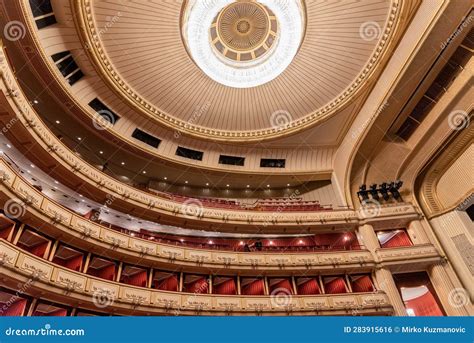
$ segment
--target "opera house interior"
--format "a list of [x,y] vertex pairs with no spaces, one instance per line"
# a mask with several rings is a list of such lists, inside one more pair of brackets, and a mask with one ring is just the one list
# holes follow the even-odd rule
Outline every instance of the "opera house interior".
[[0,0],[0,316],[474,316],[474,208],[473,87],[474,16],[472,0],[23,0]]

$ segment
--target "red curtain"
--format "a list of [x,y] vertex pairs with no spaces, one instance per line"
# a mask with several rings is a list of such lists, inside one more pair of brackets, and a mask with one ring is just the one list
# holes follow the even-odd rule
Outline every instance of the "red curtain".
[[[288,294],[293,294],[293,288],[290,280],[286,279],[282,279],[284,280],[270,280],[269,283],[270,293],[274,295],[281,294],[279,293]],[[272,282],[275,281],[277,282]]]
[[32,316],[67,316],[67,310],[65,309],[57,309],[57,310],[46,313],[35,311],[33,312]]
[[351,281],[352,291],[355,292],[372,292],[375,290],[372,281],[370,277],[366,275],[362,275],[364,276],[351,276]]
[[234,295],[237,293],[236,290],[236,284],[234,279],[231,279],[224,281],[216,285],[213,285],[213,293],[215,294],[230,295]]
[[208,289],[209,287],[207,279],[203,277],[193,281],[185,284],[184,287],[184,292],[202,294],[208,293]]
[[146,287],[147,283],[147,273],[144,269],[143,271],[137,272],[136,274],[129,276],[122,276],[120,282],[135,286],[142,287]]
[[405,307],[414,311],[415,316],[443,316],[443,314],[431,292],[429,291],[419,297],[410,300],[405,302]]
[[48,245],[48,242],[41,243],[36,245],[37,246],[30,247],[20,243],[20,241],[17,245],[22,249],[23,249],[41,258],[43,258],[45,252]]
[[244,295],[264,295],[264,281],[262,280],[256,280],[245,284],[246,285],[242,284],[241,294]]
[[301,295],[305,295],[320,294],[320,288],[318,283],[317,280],[313,279],[308,279],[306,280],[297,280],[297,286],[298,294]]
[[342,250],[359,249],[359,243],[356,236],[353,232],[343,232],[341,233],[337,233],[319,234],[314,236],[315,245],[318,247],[329,250]]
[[10,226],[9,226],[3,229],[0,229],[0,238],[2,238],[6,240],[8,237],[10,233],[13,229],[13,225],[12,225]]
[[168,291],[178,291],[178,279],[177,275],[170,275],[169,277],[155,281],[155,288],[158,289]]
[[111,281],[115,279],[115,263],[100,269],[88,268],[90,269],[86,272],[90,275],[94,276],[108,280],[112,280]]
[[412,243],[406,231],[402,230],[396,230],[399,232],[397,232],[390,238],[385,242],[381,244],[382,249],[383,248],[399,247],[408,246],[412,246]]
[[80,271],[82,267],[83,259],[83,255],[79,255],[66,260],[54,257],[53,261],[52,262],[60,265],[66,268],[71,269],[76,271]]
[[0,311],[0,316],[22,316],[24,313],[25,308],[27,303],[27,299],[19,299],[14,302],[14,303],[7,307],[7,305],[6,303],[0,303],[0,307],[3,310],[3,306],[4,306],[8,308],[4,311]]
[[325,278],[324,283],[325,293],[328,294],[335,294],[346,293],[347,291],[345,287],[345,282],[343,277],[335,277],[333,278]]

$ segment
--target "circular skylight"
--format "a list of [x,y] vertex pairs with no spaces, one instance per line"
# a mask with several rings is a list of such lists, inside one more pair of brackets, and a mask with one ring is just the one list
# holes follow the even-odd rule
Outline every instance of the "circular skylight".
[[290,64],[298,51],[304,31],[304,23],[303,8],[300,0],[246,0],[242,1],[226,0],[190,0],[184,17],[182,30],[185,43],[192,58],[202,71],[215,81],[230,87],[239,88],[246,88],[255,87],[266,83],[278,77]]

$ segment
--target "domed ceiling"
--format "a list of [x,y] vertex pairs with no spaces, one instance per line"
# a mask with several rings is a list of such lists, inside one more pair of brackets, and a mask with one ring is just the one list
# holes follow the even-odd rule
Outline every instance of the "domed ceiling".
[[200,138],[233,141],[265,140],[296,132],[316,125],[337,113],[349,103],[367,84],[367,80],[377,67],[394,32],[401,13],[398,1],[380,0],[354,1],[245,0],[133,1],[110,0],[106,1],[77,0],[74,5],[83,41],[98,72],[111,88],[137,110],[166,127]]

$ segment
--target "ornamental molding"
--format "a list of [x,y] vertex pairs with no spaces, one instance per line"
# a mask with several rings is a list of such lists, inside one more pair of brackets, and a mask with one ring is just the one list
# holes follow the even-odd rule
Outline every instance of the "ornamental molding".
[[[280,269],[284,268],[289,270],[314,268],[325,269],[354,267],[353,268],[367,267],[375,264],[374,258],[370,252],[366,250],[323,252],[274,253],[251,254],[247,253],[238,253],[170,246],[162,243],[150,241],[120,233],[99,224],[89,221],[56,203],[22,180],[4,160],[0,159],[0,171],[13,175],[11,184],[0,185],[0,194],[5,193],[7,198],[15,197],[17,190],[14,185],[22,185],[22,191],[26,194],[35,197],[39,201],[29,206],[28,211],[39,218],[46,217],[45,222],[54,222],[47,219],[55,216],[55,212],[50,211],[46,212],[44,208],[54,208],[63,215],[64,221],[57,221],[51,224],[65,232],[69,231],[70,236],[75,232],[84,238],[95,242],[104,247],[126,253],[153,261],[158,260],[162,262],[173,263],[180,261],[185,263],[196,262],[202,267],[221,266],[225,268],[250,269]],[[407,253],[415,256],[421,252],[419,245],[403,249],[403,252],[396,256],[400,260],[405,260]]]
[[[437,192],[437,185],[441,178],[453,164],[472,144],[474,140],[474,130],[467,128],[463,130],[455,131],[455,135],[436,156],[434,156],[424,173],[419,176],[421,182],[417,194],[421,206],[428,219],[442,215],[455,209],[461,203],[472,194],[473,190],[468,190],[467,194],[459,194],[459,200],[454,206],[447,206],[440,201]],[[472,120],[472,112],[470,117]]]
[[114,68],[107,55],[100,39],[100,29],[95,26],[92,4],[92,0],[72,0],[72,7],[76,30],[86,53],[89,57],[98,74],[108,86],[136,111],[170,129],[179,132],[201,139],[230,142],[251,142],[277,138],[289,135],[316,125],[324,121],[351,103],[353,99],[371,87],[374,83],[368,81],[379,74],[390,57],[387,51],[389,47],[394,47],[400,39],[419,3],[417,0],[392,0],[388,17],[374,52],[361,72],[350,85],[329,103],[316,111],[290,123],[284,128],[271,128],[249,131],[234,131],[203,127],[177,118],[169,114],[165,113],[138,94],[121,76]]
[[21,250],[4,240],[0,240],[0,253],[6,249],[14,250],[18,255],[20,260],[28,261],[27,271],[20,265],[0,265],[0,273],[13,282],[22,282],[24,278],[31,278],[32,272],[36,271],[38,276],[28,291],[34,292],[36,288],[43,290],[47,289],[50,297],[54,298],[56,294],[60,297],[66,293],[71,299],[92,305],[98,296],[106,297],[111,300],[106,305],[121,313],[127,313],[130,309],[130,305],[141,313],[153,312],[162,313],[174,309],[184,313],[192,313],[196,311],[206,313],[220,313],[224,312],[243,313],[284,313],[291,312],[296,315],[309,315],[315,311],[329,315],[338,313],[350,306],[356,306],[361,313],[391,312],[393,309],[389,302],[387,295],[383,292],[370,293],[366,295],[360,293],[337,295],[292,296],[291,302],[286,306],[272,306],[272,296],[249,297],[241,296],[225,296],[210,294],[175,293],[146,288],[141,288],[115,282],[103,280],[53,264]]

